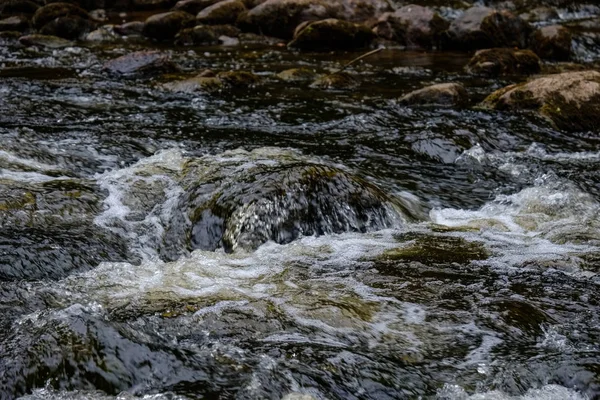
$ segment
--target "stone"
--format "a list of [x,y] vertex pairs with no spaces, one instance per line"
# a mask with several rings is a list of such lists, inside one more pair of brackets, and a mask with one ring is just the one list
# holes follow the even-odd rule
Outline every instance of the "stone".
[[559,25],[552,25],[540,28],[533,33],[530,40],[530,48],[539,56],[544,59],[559,61],[566,61],[570,59],[572,54],[572,35],[568,29]]
[[20,16],[25,15],[30,16],[34,14],[40,7],[38,4],[30,0],[7,0],[9,1],[0,2],[0,17],[16,16]]
[[338,72],[331,74],[325,75],[316,79],[310,86],[311,88],[322,89],[347,90],[351,90],[357,88],[359,85],[359,81],[353,76],[345,72]]
[[241,0],[224,0],[204,9],[197,14],[196,19],[198,23],[215,25],[222,24],[231,24],[236,22],[239,15],[247,9]]
[[31,35],[23,36],[18,39],[20,43],[26,46],[39,46],[49,48],[62,48],[71,46],[75,43],[59,37],[37,34],[33,34]]
[[190,93],[196,92],[213,93],[221,91],[225,88],[224,82],[220,79],[216,77],[204,76],[197,76],[195,77],[173,82],[169,82],[163,85],[164,89],[175,92]]
[[277,74],[277,78],[287,82],[291,82],[310,81],[314,80],[316,75],[314,71],[308,68],[303,67],[299,68],[295,68],[284,70]]
[[129,36],[142,35],[143,30],[145,25],[143,21],[133,21],[131,22],[125,23],[114,27],[114,31],[119,34],[125,36]]
[[89,20],[90,18],[88,13],[80,7],[69,3],[60,2],[58,3],[52,3],[38,9],[33,16],[32,20],[34,28],[40,29],[55,19],[63,17],[78,17],[85,20]]
[[106,25],[95,30],[86,35],[84,39],[85,41],[94,42],[110,42],[114,41],[117,37],[114,31],[114,27],[111,25]]
[[597,132],[600,125],[600,72],[590,70],[586,71],[568,72],[539,77],[528,82],[512,85],[496,91],[487,97],[483,102],[483,106],[499,110],[509,110],[513,111],[532,110],[549,120],[556,128],[568,131],[593,131]]
[[511,47],[526,48],[532,28],[528,23],[506,10],[501,11],[486,7],[481,7],[477,6],[469,9],[461,16],[452,22],[449,28],[446,32],[444,40],[444,47],[449,49],[466,50],[473,50],[498,47]]
[[177,0],[131,0],[131,6],[136,10],[163,10],[171,8]]
[[339,7],[329,1],[323,0],[268,0],[248,11],[242,13],[238,18],[237,24],[242,30],[285,39],[289,39],[293,37],[296,27],[303,22],[319,20],[336,17],[339,11]]
[[373,29],[374,33],[383,38],[395,41],[409,48],[422,48],[429,49],[433,47],[439,47],[442,37],[443,32],[448,29],[449,23],[435,12],[429,8],[416,5],[409,5],[400,8],[393,13],[386,13],[379,19],[376,25]]
[[0,31],[14,31],[23,32],[30,28],[30,23],[28,18],[24,16],[13,16],[0,20]]
[[190,14],[180,11],[171,11],[173,12],[162,13],[154,15],[146,19],[142,34],[147,37],[160,41],[171,40],[175,37],[180,30],[193,26],[195,22],[194,17]]
[[521,14],[521,18],[529,22],[542,22],[557,19],[559,18],[557,11],[553,8],[545,6],[539,6],[526,13]]
[[371,30],[363,25],[336,19],[327,19],[322,21],[307,22],[299,26],[296,31],[294,38],[287,46],[303,50],[321,51],[338,50],[347,50],[363,48],[369,46],[375,36]]
[[494,49],[486,49],[477,51],[465,68],[467,72],[475,74],[494,76],[512,74],[535,74],[541,72],[541,61],[539,57],[530,50],[519,50],[504,48],[496,48]]
[[339,8],[336,12],[337,18],[349,21],[366,23],[370,21],[375,21],[383,15],[384,13],[394,11],[389,1],[385,0],[337,0],[330,3],[333,5],[339,4]]
[[175,45],[214,45],[219,43],[218,37],[215,31],[210,26],[204,25],[198,25],[193,28],[187,28],[180,31],[175,38]]
[[459,107],[467,105],[469,98],[468,94],[462,84],[458,83],[442,83],[440,84],[436,84],[413,91],[403,96],[399,99],[399,103],[404,105],[419,106],[457,107]]
[[217,3],[222,0],[179,0],[175,5],[172,10],[180,11],[184,11],[189,13],[193,15],[197,15],[202,10]]
[[176,66],[170,61],[170,57],[166,54],[159,51],[139,51],[130,53],[109,61],[104,64],[104,70],[115,75],[126,76],[144,76],[175,71],[177,70]]
[[257,84],[261,81],[260,77],[252,73],[244,71],[228,71],[224,72],[217,73],[217,77],[224,82],[224,84],[230,87],[237,88],[243,88]]
[[47,35],[51,35],[71,40],[79,39],[89,32],[94,29],[95,25],[91,20],[76,16],[63,16],[55,19],[44,25],[39,31],[42,34]]

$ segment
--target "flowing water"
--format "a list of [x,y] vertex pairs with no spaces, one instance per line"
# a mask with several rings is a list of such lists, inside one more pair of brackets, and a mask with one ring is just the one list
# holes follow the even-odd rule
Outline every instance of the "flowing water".
[[283,82],[275,75],[286,68],[305,66],[321,73],[333,70],[357,54],[295,54],[274,45],[168,49],[184,76],[205,69],[255,71],[264,81],[255,87],[210,94],[169,92],[162,83],[178,78],[120,79],[102,72],[102,62],[141,47],[134,42],[97,46],[90,44],[59,49],[23,48],[6,39],[0,50],[2,69],[0,84],[0,398],[51,399],[547,399],[596,399],[600,397],[600,145],[598,132],[564,134],[534,115],[491,112],[474,108],[461,110],[404,108],[394,101],[401,93],[434,82],[463,81],[475,103],[496,88],[525,78],[486,79],[469,77],[461,70],[469,55],[386,50],[349,69],[362,83],[353,91],[313,89],[308,82]]

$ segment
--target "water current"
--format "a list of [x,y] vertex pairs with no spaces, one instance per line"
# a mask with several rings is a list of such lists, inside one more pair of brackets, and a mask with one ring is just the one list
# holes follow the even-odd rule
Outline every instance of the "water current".
[[213,93],[172,93],[162,84],[175,78],[123,79],[105,74],[102,63],[126,52],[148,47],[148,43],[81,44],[59,49],[21,46],[4,38],[0,54],[0,398],[47,399],[338,399],[551,400],[600,399],[600,140],[597,132],[563,133],[535,115],[493,112],[472,107],[460,110],[402,107],[394,100],[401,94],[434,82],[464,82],[475,104],[494,89],[526,78],[478,79],[463,72],[468,54],[386,50],[348,69],[361,83],[352,91],[314,89],[306,82],[285,82],[275,76],[284,69],[301,66],[326,74],[357,54],[298,54],[276,46],[252,45],[165,49],[186,75],[205,69],[254,71],[264,81],[254,88]]

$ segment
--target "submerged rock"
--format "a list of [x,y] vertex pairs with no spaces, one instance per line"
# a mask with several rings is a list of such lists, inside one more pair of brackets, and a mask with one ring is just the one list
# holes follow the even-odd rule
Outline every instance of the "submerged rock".
[[336,72],[338,73],[328,74],[316,79],[311,85],[312,88],[324,89],[328,89],[349,90],[357,88],[359,85],[358,79],[351,75],[345,72]]
[[221,1],[222,0],[179,0],[175,5],[172,10],[180,11],[184,11],[189,13],[193,15],[197,15],[200,11]]
[[428,8],[412,4],[400,8],[393,13],[386,13],[379,19],[373,30],[377,35],[386,39],[395,41],[407,47],[415,47],[430,48],[439,46],[442,37],[442,33],[448,29],[449,23],[432,10]]
[[217,74],[217,77],[227,85],[230,87],[239,88],[247,87],[255,84],[259,83],[261,79],[256,75],[250,72],[242,71],[229,71],[225,72],[221,72]]
[[403,96],[399,100],[399,104],[412,105],[424,105],[431,106],[454,107],[465,106],[468,102],[468,94],[463,86],[458,83],[443,83],[429,86],[409,93]]
[[184,29],[179,32],[175,38],[175,44],[180,45],[213,45],[219,43],[218,35],[212,27],[204,25],[198,25],[193,28]]
[[230,24],[235,23],[239,15],[247,9],[241,0],[223,0],[202,10],[197,14],[196,19],[198,23],[215,25],[222,24]]
[[549,75],[534,79],[526,83],[512,85],[494,92],[484,100],[484,105],[499,110],[535,110],[548,119],[558,128],[568,131],[578,131],[589,130],[596,131],[600,125],[600,72],[594,71],[583,71],[581,72],[568,72],[559,74]]
[[535,74],[541,72],[541,61],[537,55],[530,50],[517,50],[505,48],[478,50],[465,68],[470,73],[494,76],[508,74]]
[[110,73],[125,76],[144,76],[154,74],[170,72],[177,70],[176,66],[171,61],[169,55],[158,51],[139,51],[124,55],[115,59],[109,61],[104,64],[104,70]]
[[23,16],[13,16],[0,20],[0,31],[14,31],[21,32],[25,31],[30,28],[30,23],[29,19]]
[[180,11],[174,11],[170,12],[164,13],[154,15],[146,19],[142,34],[147,37],[158,40],[172,40],[180,30],[193,26],[195,22],[194,17],[190,14]]
[[560,61],[566,61],[570,59],[572,54],[572,36],[568,29],[559,25],[553,25],[549,26],[543,27],[533,33],[530,40],[530,47],[539,57],[546,59]]
[[62,48],[72,46],[74,43],[68,40],[58,37],[54,36],[35,34],[20,37],[19,40],[20,43],[26,46],[38,46],[50,48]]
[[446,34],[445,43],[445,47],[462,50],[471,50],[498,47],[511,47],[526,48],[528,43],[528,39],[532,29],[528,23],[506,10],[497,10],[485,7],[472,7],[454,21],[451,24]]
[[297,28],[293,39],[287,46],[304,50],[322,51],[333,50],[347,50],[367,47],[371,43],[374,38],[374,34],[366,26],[346,21],[335,19],[328,19],[314,22],[307,22],[301,25]]
[[286,39],[292,38],[296,27],[303,22],[319,20],[336,17],[336,6],[331,2],[323,0],[268,0],[249,11],[242,13],[239,17],[237,22],[241,29],[243,30]]
[[316,75],[314,71],[308,68],[302,68],[295,68],[284,70],[277,74],[277,77],[282,80],[288,82],[307,81],[314,80]]

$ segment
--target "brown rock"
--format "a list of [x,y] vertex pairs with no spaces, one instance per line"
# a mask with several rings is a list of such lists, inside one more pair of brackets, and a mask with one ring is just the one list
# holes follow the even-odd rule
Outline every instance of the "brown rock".
[[29,0],[7,0],[9,1],[0,2],[0,16],[3,17],[25,15],[31,16],[41,7],[34,2]]
[[310,22],[306,22],[298,27],[293,39],[287,46],[304,50],[320,51],[337,50],[347,50],[366,47],[371,43],[375,36],[370,29],[363,25],[336,19],[327,19],[322,21]]
[[535,110],[554,124],[557,128],[569,131],[584,131],[589,130],[597,133],[600,126],[600,72],[587,70],[579,72],[568,72],[540,77],[525,83],[508,86],[493,93],[484,100],[483,105],[489,107],[500,110]]
[[339,5],[332,4],[330,0],[269,0],[248,11],[240,14],[237,23],[242,30],[286,39],[292,38],[296,27],[303,22],[319,20],[336,17],[339,10]]
[[13,16],[0,20],[0,31],[15,31],[22,32],[26,30],[30,27],[30,23],[28,18],[24,16]]
[[211,26],[203,25],[198,25],[193,28],[189,28],[181,30],[177,35],[175,39],[175,44],[180,45],[211,45],[219,43],[218,36],[214,30]]
[[538,55],[542,58],[547,59],[561,61],[566,61],[570,59],[572,52],[572,36],[568,29],[559,25],[551,25],[536,30],[532,35],[530,41],[530,48]]
[[429,106],[456,107],[465,106],[468,102],[468,95],[464,87],[458,83],[443,83],[429,86],[409,93],[403,96],[399,100],[399,104],[418,106]]
[[386,13],[379,19],[373,30],[377,35],[386,39],[396,41],[405,46],[412,48],[418,47],[427,48],[438,47],[442,37],[442,33],[448,29],[449,23],[432,10],[428,8],[417,5],[409,5],[400,8],[393,13]]
[[339,2],[340,8],[337,12],[337,18],[355,22],[360,22],[375,21],[383,15],[384,13],[393,11],[393,9],[388,1],[384,0],[340,0],[336,1],[331,1],[332,5]]
[[224,82],[227,86],[235,88],[241,88],[246,87],[257,84],[261,81],[260,77],[252,73],[244,71],[230,71],[226,72],[221,72],[217,74],[217,78]]
[[531,26],[526,22],[520,18],[505,10],[500,11],[485,7],[472,7],[461,16],[452,22],[446,34],[445,42],[445,47],[453,49],[464,50],[472,50],[485,48],[502,47],[511,47],[526,48],[529,36],[532,30]]
[[154,15],[146,19],[142,34],[147,37],[158,40],[172,40],[180,30],[194,25],[195,21],[194,17],[190,14],[180,11],[173,11],[171,12],[163,13]]
[[35,34],[31,35],[23,36],[18,39],[20,43],[26,46],[37,46],[49,48],[62,48],[72,46],[74,43],[65,39],[54,36]]
[[50,35],[72,40],[80,38],[89,32],[94,29],[95,25],[92,21],[78,16],[63,16],[55,19],[44,25],[39,31],[42,35]]
[[535,74],[541,71],[540,59],[536,54],[529,50],[519,50],[503,48],[478,50],[466,66],[466,71],[475,74],[480,74],[494,76],[510,74]]
[[136,10],[162,10],[171,8],[177,0],[131,0],[131,6]]
[[331,74],[325,75],[315,80],[310,86],[311,88],[324,89],[347,90],[351,90],[356,88],[359,86],[359,82],[356,78],[349,74],[345,72],[339,72]]
[[196,18],[198,23],[215,25],[220,24],[228,24],[235,23],[239,15],[247,9],[241,0],[224,0],[206,8],[199,12]]
[[316,73],[310,69],[301,67],[303,68],[294,68],[285,70],[280,72],[277,76],[281,80],[289,82],[296,82],[314,80]]
[[57,3],[52,3],[38,9],[33,16],[32,21],[35,28],[40,29],[45,25],[58,18],[65,17],[78,17],[88,21],[90,18],[87,12],[81,8],[75,5],[62,2]]
[[137,35],[141,35],[145,26],[144,22],[140,21],[134,21],[126,23],[114,27],[114,31],[120,35],[127,36]]
[[219,2],[221,0],[179,0],[175,5],[172,10],[180,11],[184,11],[194,15],[196,15],[202,10]]
[[216,77],[197,76],[192,78],[182,80],[173,82],[169,82],[163,85],[164,89],[175,92],[188,93],[198,92],[213,93],[221,91],[224,89],[224,84],[222,80]]
[[104,70],[110,73],[123,76],[142,76],[168,72],[174,71],[177,69],[171,61],[168,55],[158,51],[140,51],[133,52],[109,61],[104,64]]

